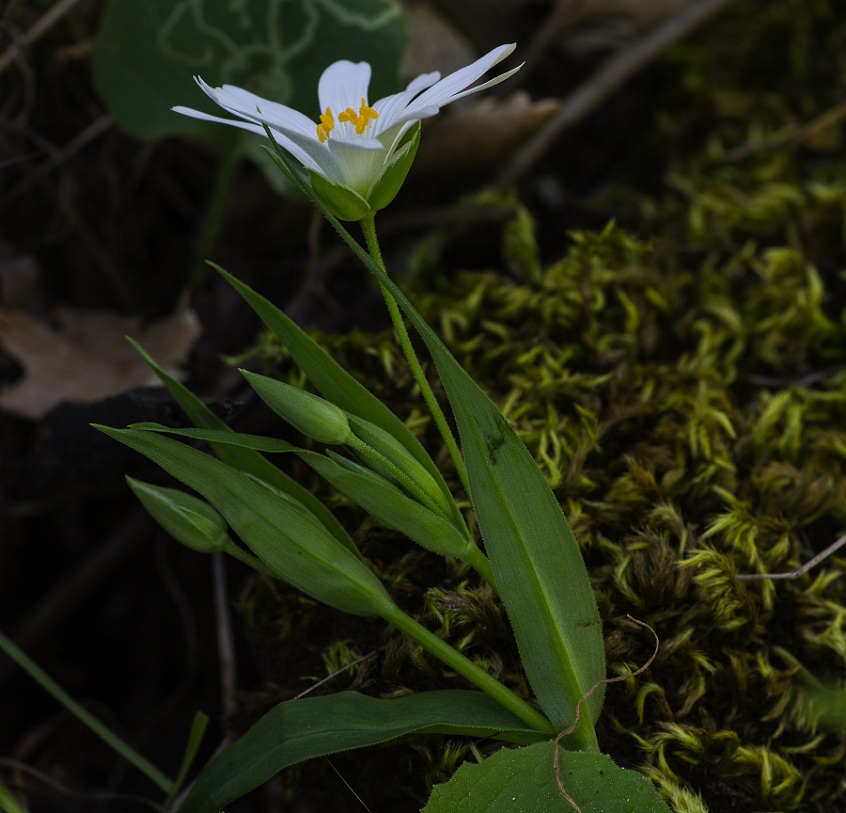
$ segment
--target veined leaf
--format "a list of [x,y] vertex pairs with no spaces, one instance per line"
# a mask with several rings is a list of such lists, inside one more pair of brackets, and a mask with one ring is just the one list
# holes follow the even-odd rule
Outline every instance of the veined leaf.
[[244,735],[211,761],[195,782],[178,813],[217,813],[227,805],[289,766],[312,758],[377,744],[411,733],[442,733],[480,737],[497,737],[518,742],[534,742],[538,736],[496,702],[481,692],[456,690],[418,693],[394,699],[380,700],[352,692],[284,702],[272,709]]
[[554,765],[554,743],[550,741],[515,749],[503,749],[480,764],[464,763],[449,781],[434,788],[429,801],[420,813],[573,813],[574,808],[561,791],[557,781],[582,813],[671,813],[647,778],[638,773],[620,768],[607,756],[596,753],[559,750],[558,777]]
[[278,449],[241,445],[226,440],[224,436],[239,436],[226,423],[219,418],[198,398],[180,382],[171,376],[152,359],[137,342],[129,338],[130,342],[162,382],[192,423],[199,427],[220,432],[217,440],[211,437],[202,437],[212,443],[212,448],[219,458],[233,467],[250,473],[286,493],[311,511],[340,542],[358,557],[363,558],[349,535],[331,511],[314,495],[259,454],[256,449],[273,452]]
[[244,542],[267,566],[272,573],[320,601],[352,614],[371,616],[385,616],[395,611],[395,606],[380,581],[364,562],[332,536],[316,517],[298,504],[293,508],[249,475],[188,446],[157,434],[136,429],[114,429],[97,425],[100,430],[151,459],[177,479],[200,493],[215,507]]

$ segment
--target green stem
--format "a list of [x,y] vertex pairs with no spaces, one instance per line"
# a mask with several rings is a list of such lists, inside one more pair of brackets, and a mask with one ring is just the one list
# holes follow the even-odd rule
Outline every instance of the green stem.
[[173,782],[129,745],[106,727],[67,693],[10,640],[0,632],[0,648],[15,662],[60,703],[113,749],[133,765],[166,793],[171,791]]
[[[393,296],[381,282],[380,287],[396,332],[399,342],[407,360],[413,376],[433,417],[455,466],[465,491],[469,494],[469,485],[464,461],[452,432],[430,386],[414,349],[399,308]],[[387,273],[383,260],[375,228],[375,216],[371,214],[360,221],[361,226],[370,255],[382,270]]]
[[496,594],[496,585],[490,561],[474,542],[468,554],[463,557],[466,562],[477,571],[490,586]]
[[551,722],[533,707],[477,665],[398,608],[394,604],[391,612],[382,616],[385,620],[395,626],[458,673],[473,683],[534,730],[554,735],[555,731]]

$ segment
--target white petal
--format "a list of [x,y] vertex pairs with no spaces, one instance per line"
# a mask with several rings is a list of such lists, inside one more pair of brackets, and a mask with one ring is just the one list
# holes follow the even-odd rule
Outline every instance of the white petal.
[[223,118],[207,114],[206,113],[182,106],[175,106],[170,109],[175,112],[197,119],[226,124],[256,133],[260,135],[266,136],[263,126],[259,124],[243,121]]
[[[263,125],[257,122],[228,119],[207,114],[203,112],[181,106],[170,108],[175,112],[197,119],[226,124],[255,133],[266,138],[267,135]],[[291,153],[297,161],[307,167],[323,172],[323,168],[316,162],[308,152],[303,150],[299,145],[285,133],[273,127],[274,136],[279,146]]]
[[305,133],[316,132],[316,122],[310,119],[302,113],[285,105],[263,98],[244,89],[231,85],[225,85],[217,90],[226,92],[229,96],[238,100],[244,110],[248,112],[260,111],[265,115],[272,117],[282,126]]
[[349,141],[329,139],[328,144],[341,174],[343,178],[342,183],[366,197],[375,182],[381,176],[388,153],[380,142],[376,142],[379,146],[379,150],[361,148],[361,140],[357,139]]
[[379,114],[379,118],[372,124],[374,135],[378,137],[382,133],[396,124],[410,103],[419,92],[430,87],[441,78],[438,72],[423,74],[415,79],[407,86],[406,90],[392,95],[379,100],[372,105],[373,109]]
[[347,60],[340,60],[326,68],[320,78],[318,88],[318,94],[321,114],[325,112],[326,108],[330,108],[335,117],[349,106],[358,111],[362,98],[367,99],[371,74],[371,66],[366,62],[354,63]]
[[[433,106],[440,107],[467,93],[460,93],[476,81],[495,65],[502,61],[515,50],[516,45],[512,43],[500,46],[496,48],[470,65],[456,71],[446,77],[418,96],[408,108],[419,109]],[[503,80],[508,75],[503,75],[471,91],[479,90]],[[507,73],[511,75],[514,71]]]

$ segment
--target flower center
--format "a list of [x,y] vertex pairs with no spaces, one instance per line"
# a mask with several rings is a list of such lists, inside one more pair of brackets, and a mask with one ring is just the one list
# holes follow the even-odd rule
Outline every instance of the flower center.
[[[361,136],[370,125],[370,120],[378,119],[378,113],[372,108],[368,106],[364,98],[362,98],[360,108],[357,114],[350,106],[338,114],[338,122],[348,122],[355,126],[356,132]],[[320,143],[324,143],[329,137],[335,126],[335,121],[331,108],[327,107],[325,113],[321,114],[317,126],[317,135]]]

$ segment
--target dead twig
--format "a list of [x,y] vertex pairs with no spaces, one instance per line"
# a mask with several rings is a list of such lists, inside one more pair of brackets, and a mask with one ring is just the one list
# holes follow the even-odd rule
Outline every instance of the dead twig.
[[534,166],[554,145],[564,132],[582,120],[639,71],[727,5],[732,0],[695,0],[680,12],[653,30],[629,48],[610,58],[591,79],[573,92],[564,102],[560,111],[529,141],[523,146],[514,160],[505,169],[496,183],[501,187],[512,186],[528,173]]
[[832,555],[846,544],[846,533],[817,555],[816,555],[803,565],[794,571],[771,574],[740,574],[735,577],[738,580],[775,580],[796,579],[800,577],[827,558]]
[[0,75],[14,62],[20,51],[34,43],[76,6],[81,0],[61,0],[44,14],[37,22],[0,56]]

